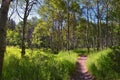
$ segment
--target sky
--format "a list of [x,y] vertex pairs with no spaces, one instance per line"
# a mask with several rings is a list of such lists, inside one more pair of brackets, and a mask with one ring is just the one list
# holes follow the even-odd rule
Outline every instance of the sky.
[[[22,20],[18,15],[15,11],[11,18],[12,19],[16,22],[17,25],[21,20],[22,22]],[[37,14],[37,10],[35,13],[35,11],[31,13],[30,14],[28,17],[28,19],[31,19],[33,17],[37,17],[39,20],[40,17],[38,13]],[[9,9],[8,16],[9,17],[12,11],[13,10]],[[21,11],[20,15],[23,17],[23,13]],[[2,0],[0,0],[0,6],[1,8],[1,4]]]
[[[11,18],[12,19],[16,22],[17,25],[20,21],[23,21],[21,19],[15,11]],[[28,19],[31,19],[33,17],[38,17],[39,19],[39,15],[35,12],[33,13],[30,15],[29,15]],[[13,10],[9,9],[8,16],[9,17],[12,11]],[[2,0],[0,0],[0,6],[1,8],[1,4]],[[21,16],[23,16],[22,12],[21,14],[20,12]]]
[[[18,15],[16,11],[15,11],[11,18],[12,19],[16,22],[17,25],[21,20],[22,22],[22,20]],[[39,13],[38,15],[37,11],[32,11],[28,17],[28,19],[32,19],[30,18],[35,17],[40,18]],[[23,9],[22,11],[19,11],[19,13],[23,18],[24,14]],[[8,17],[9,17],[12,11],[13,10],[9,9]],[[19,8],[18,10],[20,10]]]
[[[14,12],[12,16],[11,15],[11,19],[13,19],[16,23],[17,24],[21,21],[23,20],[18,16],[17,12]],[[31,19],[33,17],[37,17],[39,20],[40,17],[38,13],[37,14],[37,9],[38,9],[37,7],[36,11],[32,11],[28,17],[28,19]],[[11,9],[9,9],[8,16],[8,18],[13,10]],[[23,18],[23,11],[20,12],[20,11],[19,12],[19,13]],[[0,0],[0,6],[1,8],[1,4],[2,0]],[[19,8],[18,8],[18,10],[21,10]],[[15,4],[14,2],[13,4]],[[13,7],[15,7],[14,5]],[[12,3],[11,2],[11,4],[12,4]]]
[[[12,16],[11,19],[13,19],[16,23],[17,24],[21,21],[23,20],[18,16],[19,15],[15,12]],[[40,18],[38,14],[35,12],[33,13],[31,13],[28,17],[28,19],[32,19],[30,18],[35,17]],[[8,15],[8,17],[11,12],[10,10]],[[24,14],[20,13],[21,16],[24,16],[22,15]]]

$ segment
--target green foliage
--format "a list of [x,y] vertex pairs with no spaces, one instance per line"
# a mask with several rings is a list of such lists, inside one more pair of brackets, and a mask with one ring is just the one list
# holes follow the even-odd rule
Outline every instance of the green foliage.
[[[77,23],[76,19],[81,13],[79,2],[78,0],[73,1],[73,0],[68,1],[62,0],[45,0],[42,6],[40,7],[39,12],[42,21],[47,22],[47,25],[43,25],[39,23],[41,22],[38,23],[40,27],[46,28],[49,33],[50,33],[49,37],[50,41],[50,46],[51,50],[55,53],[57,53],[61,50],[67,49],[67,45],[69,42],[70,46],[70,49],[74,48],[77,42],[76,40],[78,35],[76,37],[76,29]],[[40,33],[44,33],[45,32],[46,34],[46,31],[42,30],[41,31]],[[70,40],[68,41],[67,42],[67,38],[69,35]],[[69,32],[68,29],[68,20],[69,22]],[[40,40],[39,41],[35,41],[41,44],[43,42],[39,42]],[[69,21],[68,18],[68,11],[69,13]],[[38,35],[39,36],[42,34]],[[69,10],[68,8],[69,6]],[[74,43],[74,47],[73,45]]]
[[76,53],[70,52],[70,54],[67,53],[69,52],[61,52],[57,55],[52,54],[43,52],[43,50],[41,50],[35,49],[34,51],[27,49],[27,52],[24,58],[21,58],[20,55],[20,49],[15,47],[7,47],[7,51],[5,57],[3,71],[3,76],[2,80],[69,80],[69,75],[74,72],[73,71],[75,68],[76,57],[77,57]]
[[82,55],[86,56],[91,54],[91,53],[95,51],[91,48],[90,47],[90,52],[89,54],[87,48],[79,48],[77,49],[72,50],[76,53],[78,53],[78,55]]
[[32,37],[32,44],[37,47],[48,47],[49,43],[49,42],[48,38],[50,37],[48,37],[50,33],[49,30],[49,23],[45,22],[47,21],[39,20],[37,25],[34,30]]
[[112,14],[111,19],[114,20],[115,20],[119,22],[120,16],[120,9],[119,11],[120,5],[119,6],[120,2],[120,1],[116,0],[112,0],[112,3],[115,3],[113,4],[111,4],[111,8],[109,12],[110,14],[111,16]]
[[7,30],[7,43],[8,45],[12,45],[17,46],[15,45],[20,45],[21,42],[20,39],[21,41],[20,37],[21,37],[19,33],[17,31],[13,30]]
[[[92,75],[94,75],[97,80],[119,80],[120,79],[119,74],[120,76],[120,73],[116,72],[113,68],[113,64],[114,64],[110,57],[109,58],[109,54],[113,53],[114,52],[110,49],[106,49],[108,50],[104,50],[97,53],[91,54],[88,58],[87,62],[87,66]],[[114,68],[116,68],[115,65]]]
[[120,46],[114,46],[116,47],[112,47],[113,52],[110,54],[109,55],[112,61],[113,61],[112,68],[112,69],[118,73],[120,73]]

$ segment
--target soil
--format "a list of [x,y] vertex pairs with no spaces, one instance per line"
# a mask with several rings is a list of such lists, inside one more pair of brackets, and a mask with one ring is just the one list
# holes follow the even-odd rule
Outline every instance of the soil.
[[94,78],[88,71],[87,67],[86,66],[87,56],[79,56],[76,63],[76,69],[75,73],[71,78],[70,80],[94,80]]

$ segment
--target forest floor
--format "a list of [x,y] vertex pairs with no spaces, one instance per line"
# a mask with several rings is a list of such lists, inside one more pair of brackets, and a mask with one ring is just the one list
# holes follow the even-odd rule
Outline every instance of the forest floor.
[[76,63],[76,70],[75,75],[71,77],[71,80],[94,80],[94,77],[90,74],[89,73],[86,65],[87,57],[85,56],[80,56],[82,57],[79,56]]

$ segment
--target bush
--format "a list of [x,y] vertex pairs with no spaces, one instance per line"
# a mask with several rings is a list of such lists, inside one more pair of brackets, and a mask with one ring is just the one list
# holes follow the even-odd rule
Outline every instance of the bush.
[[111,48],[113,51],[110,55],[109,53],[109,55],[113,63],[112,65],[112,69],[118,73],[120,73],[120,46],[115,46]]

